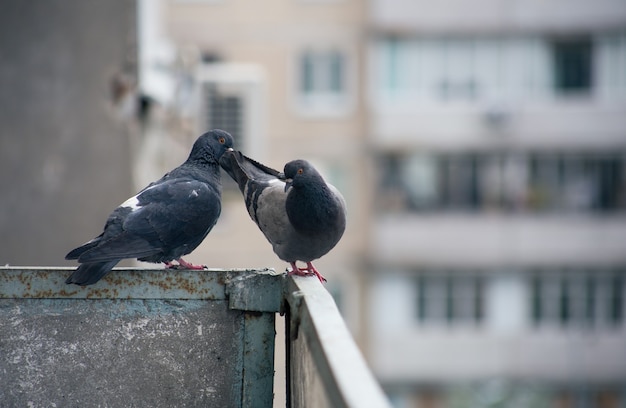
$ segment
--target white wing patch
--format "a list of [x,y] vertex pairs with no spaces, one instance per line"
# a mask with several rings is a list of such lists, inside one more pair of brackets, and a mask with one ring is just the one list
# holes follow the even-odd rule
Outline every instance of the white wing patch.
[[269,185],[278,184],[285,184],[285,182],[279,179],[272,179],[268,180],[268,182]]
[[151,189],[157,186],[158,185],[153,185],[151,186],[146,188],[134,196],[128,199],[118,207],[122,207],[129,208],[133,211],[135,211],[140,208],[138,196],[142,194],[142,193]]
[[129,208],[133,211],[138,210],[136,209],[140,208],[139,203],[138,196],[136,195],[127,200],[119,206],[122,207]]

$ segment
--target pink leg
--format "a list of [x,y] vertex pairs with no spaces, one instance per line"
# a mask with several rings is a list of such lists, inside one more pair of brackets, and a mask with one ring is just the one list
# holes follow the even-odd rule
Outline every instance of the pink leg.
[[314,275],[323,283],[327,281],[316,269],[311,262],[307,262],[307,268],[298,268],[295,262],[290,262],[292,269],[287,275],[308,276]]
[[321,283],[323,283],[327,282],[326,278],[323,277],[317,270],[313,265],[311,262],[307,262],[307,267],[306,269],[314,274],[319,279]]
[[193,270],[202,270],[207,268],[206,266],[202,265],[196,265],[188,262],[181,258],[178,258],[177,261],[178,261],[178,265],[174,264],[171,262],[166,262],[164,263],[167,269],[168,268],[183,268]]
[[290,262],[291,267],[292,267],[291,271],[288,272],[288,275],[307,276],[311,275],[304,269],[302,269],[298,268],[295,262]]
[[178,258],[177,260],[180,265],[188,269],[195,270],[202,270],[207,268],[206,266],[202,265],[198,265],[192,264],[187,262],[181,258]]

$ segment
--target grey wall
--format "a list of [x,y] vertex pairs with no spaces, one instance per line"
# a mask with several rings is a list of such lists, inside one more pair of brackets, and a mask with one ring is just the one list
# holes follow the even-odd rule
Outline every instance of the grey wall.
[[67,251],[98,234],[109,212],[132,193],[129,141],[129,119],[122,119],[112,97],[112,81],[115,76],[124,73],[133,80],[136,76],[136,3],[132,1],[1,1],[0,9],[0,264],[43,265],[60,265]]

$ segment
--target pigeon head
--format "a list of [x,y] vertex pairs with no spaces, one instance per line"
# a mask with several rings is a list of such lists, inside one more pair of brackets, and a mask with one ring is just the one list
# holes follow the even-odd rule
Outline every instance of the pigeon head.
[[227,132],[219,129],[215,129],[207,132],[200,136],[193,145],[191,152],[187,161],[190,162],[204,163],[209,162],[218,162],[222,155],[228,150],[232,150],[234,141],[232,136]]
[[317,171],[307,160],[294,160],[289,162],[285,165],[283,174],[286,180],[285,191],[292,187],[296,189],[309,185],[313,182],[315,184],[324,183],[322,176]]

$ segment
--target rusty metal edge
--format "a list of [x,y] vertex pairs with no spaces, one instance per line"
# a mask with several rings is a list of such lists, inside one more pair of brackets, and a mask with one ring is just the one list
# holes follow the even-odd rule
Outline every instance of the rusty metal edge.
[[[17,267],[5,266],[0,268],[0,298],[11,299],[188,299],[221,300],[226,299],[225,286],[234,279],[250,275],[267,275],[274,274],[273,270],[267,268],[253,269],[237,269],[227,270],[219,269],[195,270],[169,270],[150,268],[116,268],[96,284],[84,287],[66,284],[65,280],[75,268],[69,267]],[[282,279],[279,275],[275,279]]]

